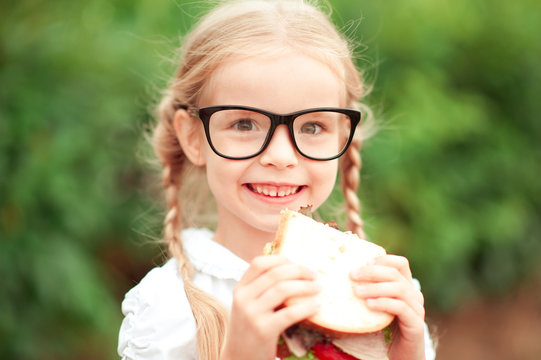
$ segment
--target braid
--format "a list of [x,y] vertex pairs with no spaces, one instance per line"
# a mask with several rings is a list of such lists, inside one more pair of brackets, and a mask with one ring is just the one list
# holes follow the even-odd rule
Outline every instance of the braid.
[[191,279],[193,272],[193,268],[190,263],[186,260],[183,250],[180,234],[181,230],[180,211],[180,203],[178,199],[179,187],[177,181],[180,177],[180,169],[176,171],[172,171],[172,165],[165,165],[162,173],[165,191],[165,195],[167,204],[168,211],[164,223],[164,227],[165,237],[167,241],[169,253],[172,257],[176,258],[179,264],[179,271],[184,280]]
[[[182,225],[181,216],[181,204],[179,197],[182,175],[185,169],[187,160],[176,137],[170,121],[163,121],[155,128],[154,139],[154,147],[163,164],[162,178],[166,201],[168,210],[164,222],[164,234],[168,247],[169,255],[175,258],[178,263],[178,271],[182,278],[185,292],[193,313],[197,328],[197,346],[200,359],[205,360],[215,360],[219,358],[228,322],[228,314],[226,309],[219,301],[196,286],[192,281],[194,269],[184,253],[181,236]],[[172,119],[171,102],[165,99],[160,107],[160,113],[164,119]]]
[[341,182],[342,190],[344,194],[346,205],[347,225],[347,229],[357,234],[362,238],[366,238],[363,228],[363,222],[360,216],[360,201],[356,192],[358,187],[360,178],[361,162],[360,150],[361,148],[361,141],[353,141],[344,156],[341,166],[341,173],[342,171]]

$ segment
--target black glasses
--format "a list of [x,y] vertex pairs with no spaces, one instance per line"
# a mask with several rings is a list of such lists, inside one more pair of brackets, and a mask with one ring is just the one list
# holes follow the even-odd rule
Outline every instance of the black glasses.
[[208,142],[215,153],[220,156],[228,159],[241,160],[254,157],[262,153],[269,144],[278,125],[286,125],[295,148],[300,154],[309,159],[323,161],[336,159],[346,151],[352,140],[356,127],[360,121],[361,115],[359,111],[350,109],[327,107],[309,109],[282,115],[246,106],[211,106],[197,109],[195,114],[202,120]]

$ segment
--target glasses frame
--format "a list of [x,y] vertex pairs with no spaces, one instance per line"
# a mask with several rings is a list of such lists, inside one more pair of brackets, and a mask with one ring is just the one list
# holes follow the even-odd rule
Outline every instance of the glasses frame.
[[[327,161],[336,159],[343,155],[351,143],[357,126],[361,120],[361,115],[360,111],[351,109],[332,107],[324,107],[307,109],[286,114],[278,114],[263,110],[247,106],[225,105],[223,106],[213,106],[198,108],[189,108],[191,114],[199,118],[203,122],[206,137],[211,149],[218,155],[224,158],[232,160],[243,160],[252,158],[257,156],[264,152],[268,146],[273,136],[276,129],[279,125],[286,125],[293,144],[298,153],[309,159],[319,161]],[[213,146],[210,134],[210,119],[213,114],[223,110],[245,110],[255,112],[267,116],[272,121],[266,138],[259,151],[252,155],[240,157],[232,157],[221,153]],[[298,117],[302,115],[314,112],[320,112],[322,111],[334,112],[343,114],[348,116],[351,122],[351,129],[349,137],[342,151],[338,154],[334,156],[325,158],[318,158],[312,157],[302,152],[299,148],[295,140],[293,125],[294,120]]]

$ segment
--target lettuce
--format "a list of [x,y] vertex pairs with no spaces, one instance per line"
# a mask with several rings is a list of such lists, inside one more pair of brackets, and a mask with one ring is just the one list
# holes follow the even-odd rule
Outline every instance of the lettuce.
[[317,359],[311,350],[309,350],[306,355],[300,358],[295,356],[293,354],[282,360],[317,360]]

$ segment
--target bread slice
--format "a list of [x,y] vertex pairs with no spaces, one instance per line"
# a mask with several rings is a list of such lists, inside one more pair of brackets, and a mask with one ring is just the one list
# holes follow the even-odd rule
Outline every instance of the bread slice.
[[[342,232],[294,211],[284,210],[281,214],[280,224],[274,241],[271,246],[270,252],[284,256],[293,262],[301,264],[315,271],[317,275],[317,280],[322,286],[321,292],[316,296],[322,305],[320,311],[315,315],[307,320],[303,325],[321,330],[333,336],[342,336],[367,333],[383,329],[392,322],[395,316],[382,312],[376,312],[368,309],[364,301],[353,293],[353,286],[357,284],[350,279],[350,271],[367,264],[376,257],[385,254],[385,249],[378,245],[361,239],[356,235],[350,232]],[[300,298],[287,300],[286,305],[304,300]]]

